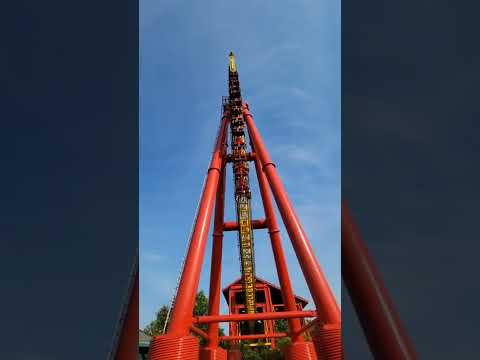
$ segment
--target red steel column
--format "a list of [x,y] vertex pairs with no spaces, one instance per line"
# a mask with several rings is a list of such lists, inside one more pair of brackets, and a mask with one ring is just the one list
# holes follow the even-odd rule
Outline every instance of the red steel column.
[[180,336],[184,336],[189,333],[189,329],[192,323],[192,316],[205,250],[211,217],[214,202],[217,191],[222,164],[222,154],[223,150],[222,145],[225,137],[227,120],[224,115],[220,130],[218,134],[209,169],[206,182],[200,202],[198,213],[195,223],[189,248],[176,297],[174,310],[172,310],[171,319],[168,330],[168,335]]
[[297,217],[271,159],[251,116],[247,105],[244,105],[243,112],[248,128],[251,140],[253,142],[257,156],[260,160],[263,171],[270,185],[283,220],[288,232],[308,286],[320,317],[326,323],[340,323],[341,318],[339,309],[332,292],[325,278],[308,239]]
[[[228,360],[241,360],[241,354],[239,348],[239,340],[233,340],[229,343],[231,344],[230,349],[228,352]],[[235,298],[235,294],[232,290],[232,288],[229,288],[229,314],[233,314],[238,312],[236,307]],[[238,336],[238,322],[229,322],[229,336]]]
[[136,359],[138,356],[138,334],[139,308],[138,269],[137,267],[133,286],[131,290],[130,297],[128,304],[128,308],[124,322],[118,346],[116,351],[115,360],[127,360]]
[[[265,300],[265,308],[266,312],[272,312],[274,311],[273,307],[271,294],[270,287],[265,286],[264,288]],[[273,320],[266,320],[264,323],[265,333],[267,333],[267,330],[269,335],[273,335],[275,332],[275,321]],[[274,337],[267,337],[267,339],[270,339],[271,344],[271,348],[274,349],[276,348],[276,342]]]
[[167,334],[155,337],[151,343],[149,354],[150,360],[198,360],[199,354],[199,343],[197,338],[189,334],[192,323],[192,317],[206,245],[212,211],[217,190],[222,166],[223,142],[226,135],[227,118],[224,113],[217,137],[199,207],[184,266],[176,296],[175,305],[172,310],[171,319],[168,329]]
[[[297,308],[294,295],[289,277],[285,256],[281,242],[280,232],[274,211],[272,200],[269,192],[268,183],[264,173],[263,173],[259,158],[255,157],[255,167],[260,191],[268,226],[270,238],[280,284],[285,307],[289,311],[295,311]],[[289,319],[289,329],[292,334],[297,333],[301,327],[300,319]],[[299,341],[299,342],[303,341],[303,337],[298,335],[291,338],[293,342]]]
[[417,359],[412,345],[403,328],[389,296],[361,238],[357,228],[353,221],[351,214],[346,204],[342,202],[341,230],[342,244],[342,276],[369,344],[371,351],[375,358],[399,360]]
[[[317,354],[321,358],[338,360],[343,358],[341,335],[341,318],[340,311],[332,292],[318,262],[308,239],[289,199],[261,137],[249,112],[248,105],[244,103],[243,114],[246,121],[250,137],[260,161],[264,173],[269,183],[302,270],[311,294],[317,309],[318,317],[321,321],[317,331],[313,337]],[[294,359],[296,355],[296,347],[303,346],[292,344],[287,353],[287,359]],[[309,358],[313,358],[314,354],[309,350]]]
[[[222,171],[221,178],[216,198],[214,227],[212,251],[210,280],[209,299],[209,306],[208,315],[219,315],[221,290],[221,274],[222,252],[224,217],[225,183],[225,160],[222,166]],[[209,338],[207,346],[201,350],[201,354],[200,359],[205,360],[213,359],[217,360],[222,359],[226,359],[228,353],[223,349],[219,348],[219,337],[218,333],[219,323],[211,323],[208,327],[208,334]]]

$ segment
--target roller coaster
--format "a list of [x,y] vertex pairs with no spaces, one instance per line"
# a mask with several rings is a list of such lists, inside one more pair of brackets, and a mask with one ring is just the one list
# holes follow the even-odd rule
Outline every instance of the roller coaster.
[[[222,99],[222,114],[211,159],[202,191],[181,271],[164,334],[154,337],[150,345],[149,360],[240,360],[237,342],[271,338],[289,337],[292,341],[282,350],[287,360],[308,359],[343,360],[340,310],[300,221],[296,214],[251,114],[249,105],[242,100],[237,66],[234,55],[230,52],[228,64],[228,98]],[[416,359],[416,355],[404,331],[372,262],[354,224],[346,205],[342,203],[342,275],[373,353],[377,359]],[[269,310],[258,313],[257,308],[253,230],[268,229],[284,306],[282,311]],[[238,240],[244,312],[221,315],[220,308],[223,231],[238,231]],[[292,289],[272,200],[276,203],[315,306],[315,310],[307,311],[298,308]],[[194,317],[193,313],[207,241],[210,224],[213,212],[214,220],[210,280],[208,315]],[[249,161],[254,163],[266,219],[252,219]],[[236,221],[224,221],[225,184],[226,166],[232,163],[236,214]],[[289,327],[287,333],[264,334],[255,330],[254,321],[267,321],[287,318]],[[218,331],[221,321],[232,324],[249,323],[249,332],[221,337]],[[123,330],[116,338],[124,338],[131,330],[134,317],[131,310],[121,317]],[[128,307],[133,308],[138,300],[138,271],[134,283]],[[111,356],[117,360],[127,359],[128,350],[120,351],[121,341]],[[232,345],[228,351],[220,347],[220,341],[227,341]],[[207,333],[200,329],[197,324],[209,324]],[[230,129],[231,153],[228,153],[227,140]],[[205,339],[207,345],[200,347],[198,336]],[[304,318],[314,318],[309,323],[300,323]],[[246,137],[247,133],[250,145],[248,150]],[[307,338],[303,337],[307,332],[312,335]]]
[[[253,238],[253,233],[251,223],[251,195],[249,181],[249,167],[247,157],[247,146],[245,138],[244,123],[242,111],[242,102],[241,93],[234,55],[230,52],[229,59],[229,88],[228,111],[230,115],[231,135],[231,146],[234,178],[236,209],[239,228],[238,232],[242,280],[245,294],[245,307],[247,313],[252,314],[256,312],[255,289],[255,268]],[[253,332],[253,325],[251,322],[251,329]]]

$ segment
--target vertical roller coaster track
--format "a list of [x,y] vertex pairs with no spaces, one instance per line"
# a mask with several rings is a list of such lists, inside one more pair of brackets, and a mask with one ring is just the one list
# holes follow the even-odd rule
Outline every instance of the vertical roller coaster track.
[[235,196],[237,219],[239,226],[238,232],[242,280],[245,296],[245,307],[247,313],[252,314],[256,312],[255,286],[255,266],[254,257],[253,234],[251,222],[251,195],[249,183],[249,167],[247,157],[247,146],[245,136],[245,123],[242,111],[242,102],[241,93],[237,70],[233,53],[229,54],[229,90],[228,109],[230,117],[231,141],[232,157],[234,178]]

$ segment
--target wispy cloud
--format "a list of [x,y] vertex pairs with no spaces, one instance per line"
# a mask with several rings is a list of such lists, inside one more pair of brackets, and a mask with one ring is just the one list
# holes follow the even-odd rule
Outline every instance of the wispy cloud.
[[311,98],[311,97],[306,91],[296,87],[292,87],[291,89],[290,87],[290,91],[293,96],[304,100],[310,100]]
[[285,149],[288,159],[295,162],[299,162],[303,163],[317,167],[321,166],[321,158],[318,153],[316,153],[313,149],[300,146],[296,145],[290,145],[285,147],[288,149]]
[[[246,1],[240,8],[233,3],[218,1],[201,3],[141,1],[140,53],[141,59],[141,167],[140,181],[141,325],[150,321],[160,305],[168,303],[175,287],[199,195],[211,152],[213,139],[218,125],[221,96],[227,94],[226,57],[231,49],[237,54],[243,97],[250,103],[256,122],[307,233],[333,287],[337,289],[340,283],[339,254],[334,245],[338,238],[339,227],[335,217],[340,184],[339,175],[340,121],[339,105],[339,56],[338,35],[339,3],[331,0],[314,3],[302,2],[280,7],[274,2]],[[275,266],[267,232],[255,232],[257,275],[277,283]],[[222,270],[222,287],[235,280],[240,274],[236,234],[225,234]],[[308,298],[309,292],[285,231],[281,229],[292,280],[297,294]],[[210,264],[211,240],[209,235],[199,287],[208,293]],[[231,168],[227,170],[226,220],[234,219]],[[252,179],[254,215],[264,216],[254,175]],[[249,18],[249,26],[232,26],[232,13],[236,19]],[[226,302],[222,300],[222,311],[226,312]],[[208,13],[208,17],[198,15]]]
[[166,260],[167,259],[165,255],[155,251],[146,251],[141,254],[141,259],[142,261],[153,262],[161,262]]

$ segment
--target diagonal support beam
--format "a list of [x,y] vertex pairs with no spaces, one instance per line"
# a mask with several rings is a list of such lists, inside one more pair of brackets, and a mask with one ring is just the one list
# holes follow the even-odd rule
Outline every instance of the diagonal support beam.
[[193,311],[204,257],[211,217],[216,195],[223,163],[223,146],[226,135],[227,123],[227,118],[224,113],[218,133],[209,168],[198,211],[189,245],[176,296],[175,304],[171,316],[171,320],[168,329],[167,334],[171,336],[179,337],[188,336],[192,322],[191,315]]
[[268,153],[258,130],[255,125],[246,103],[242,108],[244,117],[247,124],[248,131],[256,153],[260,160],[263,171],[269,183],[284,223],[288,233],[306,281],[316,306],[320,317],[324,322],[336,324],[341,322],[341,318],[340,311],[332,292],[317,260],[310,243],[288,197],[285,189],[277,173],[275,166]]
[[[290,280],[285,256],[281,242],[280,231],[276,218],[270,193],[268,186],[268,182],[261,168],[261,164],[258,156],[255,160],[255,167],[266,218],[268,219],[267,223],[269,231],[270,239],[278,276],[282,292],[282,296],[285,306],[288,311],[295,311],[297,307],[292,287]],[[303,342],[303,337],[299,336],[296,333],[301,329],[301,324],[299,319],[292,318],[288,320],[290,333],[292,334],[292,342]]]
[[196,327],[192,325],[190,329],[191,331],[192,332],[198,335],[207,340],[210,340],[210,338],[208,334],[201,329]]
[[373,355],[379,359],[387,358],[404,360],[417,358],[413,347],[401,323],[397,313],[380,276],[373,262],[354,222],[351,213],[346,204],[342,201],[341,229],[342,245],[342,277],[349,294]]
[[[221,284],[221,270],[222,258],[223,236],[224,207],[225,197],[225,166],[222,166],[222,172],[218,189],[215,206],[214,233],[213,231],[212,251],[210,275],[208,314],[211,315],[218,315],[220,310]],[[218,323],[211,323],[208,328],[208,345],[214,348],[219,346]]]

